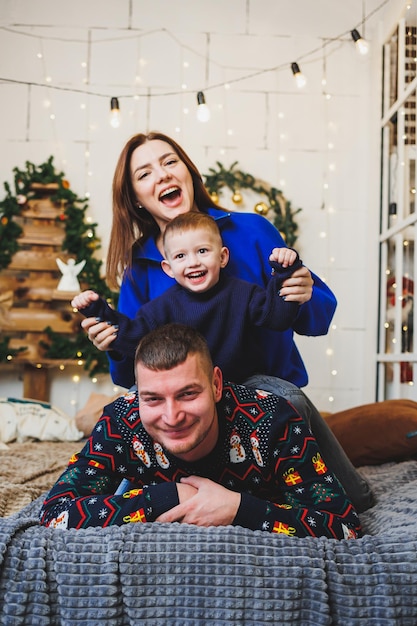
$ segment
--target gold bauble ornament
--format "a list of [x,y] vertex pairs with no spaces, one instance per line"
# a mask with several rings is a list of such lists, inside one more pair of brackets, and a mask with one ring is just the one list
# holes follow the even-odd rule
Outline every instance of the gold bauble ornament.
[[239,191],[235,191],[232,196],[232,200],[234,204],[238,204],[242,203],[243,199],[243,198],[240,192]]
[[219,202],[219,197],[216,191],[214,191],[210,193],[210,197],[212,201],[216,204]]
[[265,203],[264,202],[260,202],[256,204],[254,208],[254,211],[259,214],[265,216],[268,214],[269,210],[270,207]]

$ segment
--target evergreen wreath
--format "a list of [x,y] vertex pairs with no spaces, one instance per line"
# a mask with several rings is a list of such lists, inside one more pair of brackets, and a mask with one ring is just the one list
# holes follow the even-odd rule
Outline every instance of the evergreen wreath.
[[249,189],[265,197],[266,202],[258,202],[254,207],[254,211],[259,214],[266,216],[271,209],[274,213],[273,222],[275,226],[280,232],[289,247],[292,247],[297,239],[297,234],[298,226],[293,217],[302,210],[300,208],[293,210],[290,203],[280,190],[260,180],[249,174],[237,169],[238,161],[234,162],[227,170],[221,163],[216,161],[217,169],[213,168],[209,168],[209,174],[203,174],[205,185],[212,198],[215,203],[219,203],[219,196],[223,187],[229,188],[232,192],[232,201],[237,205],[241,203],[243,199],[240,190]]
[[[62,249],[76,258],[76,262],[86,261],[79,278],[90,287],[102,295],[115,308],[118,294],[110,290],[100,274],[102,261],[94,258],[94,252],[100,248],[100,242],[96,235],[97,223],[89,223],[84,220],[88,205],[88,200],[77,196],[70,188],[69,182],[65,178],[64,173],[56,171],[52,156],[45,162],[38,166],[26,160],[25,169],[13,168],[15,194],[8,182],[3,183],[7,195],[0,203],[0,271],[7,268],[11,262],[13,256],[20,248],[18,240],[22,232],[21,226],[14,220],[21,215],[22,208],[29,199],[42,198],[46,185],[50,185],[53,192],[50,196],[50,200],[55,203],[61,203],[62,211],[56,219],[64,224],[64,237]],[[107,355],[96,349],[81,330],[75,337],[69,338],[46,327],[45,331],[50,341],[40,343],[45,350],[45,358],[61,360],[65,359],[78,360],[83,359],[84,367],[91,376],[109,371]],[[0,363],[8,360],[25,348],[13,351],[8,348],[10,337],[3,337],[0,344]]]

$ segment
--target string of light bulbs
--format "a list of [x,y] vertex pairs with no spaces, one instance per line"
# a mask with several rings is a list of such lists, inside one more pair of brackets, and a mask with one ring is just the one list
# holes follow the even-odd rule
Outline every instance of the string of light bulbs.
[[[301,60],[307,60],[318,52],[322,53],[324,47],[343,40],[349,35],[353,40],[360,54],[367,54],[370,44],[360,35],[358,23],[352,30],[345,31],[335,37],[324,40],[320,46],[313,49],[300,56],[297,60],[291,63],[290,67],[295,79],[297,87],[301,89],[307,84],[307,79],[300,69]],[[118,128],[121,121],[120,96],[83,89],[43,83],[6,78],[0,77],[0,83],[23,84],[27,86],[46,87],[56,90],[110,99],[110,123],[114,128]],[[197,93],[197,119],[202,122],[207,122],[210,118],[210,110],[206,100],[205,92],[221,87],[228,88],[232,84],[248,80],[266,73],[288,70],[288,63],[283,63],[272,67],[260,69],[245,75],[223,82],[204,86],[204,91],[200,90]],[[167,29],[156,29],[143,33],[94,42],[88,41],[89,44],[105,43],[109,41],[121,41],[131,38],[139,38],[159,32],[164,32],[171,37],[183,48],[187,48],[197,55],[202,56],[199,52],[183,44]],[[41,40],[51,40],[57,38],[40,36],[33,33],[27,33],[6,27],[0,27],[1,30],[25,36],[35,37]],[[361,25],[363,28],[367,21],[385,6],[391,0],[384,0],[361,20]],[[173,91],[161,92],[157,94],[147,92],[147,97],[162,97],[183,94],[184,90],[180,91]],[[66,39],[67,42],[88,43],[83,39]],[[132,98],[138,98],[138,93],[123,95],[123,99]],[[207,78],[207,62],[206,64],[206,80]],[[186,89],[184,93],[191,93]]]
[[[211,113],[206,101],[205,95],[203,91],[197,91],[197,109],[196,114],[198,121],[204,123],[209,121],[211,117]],[[351,31],[351,36],[360,55],[366,55],[369,51],[369,43],[360,35],[358,30],[356,28]],[[307,81],[305,76],[301,71],[298,62],[292,62],[290,67],[295,79],[296,84],[299,89],[305,88]],[[120,125],[120,110],[118,98],[114,97],[111,97],[111,118],[110,122],[113,127],[116,128]],[[262,72],[267,71],[273,71],[272,69],[270,70],[262,70]],[[236,80],[243,80],[241,77]],[[275,72],[279,68],[274,68]],[[323,47],[327,44],[324,42]],[[222,84],[221,86],[226,86]]]
[[[324,213],[321,230],[317,233],[326,252],[327,266],[327,270],[330,274],[335,261],[334,257],[330,255],[331,229],[331,220],[335,212],[331,199],[333,197],[332,190],[333,185],[332,174],[336,169],[336,165],[333,159],[334,147],[334,125],[330,116],[329,109],[329,104],[330,94],[326,91],[327,81],[327,61],[326,48],[323,46],[322,71],[322,90],[324,98],[322,102],[324,137],[324,144],[326,147],[325,156],[323,160],[322,187],[322,200],[321,209]],[[327,334],[327,345],[325,348],[324,356],[327,367],[327,375],[326,388],[328,391],[327,401],[330,409],[335,399],[335,387],[337,387],[337,377],[338,373],[336,365],[338,358],[340,358],[335,349],[335,334],[337,330],[337,311]],[[323,281],[326,283],[330,281],[330,276],[322,276]]]

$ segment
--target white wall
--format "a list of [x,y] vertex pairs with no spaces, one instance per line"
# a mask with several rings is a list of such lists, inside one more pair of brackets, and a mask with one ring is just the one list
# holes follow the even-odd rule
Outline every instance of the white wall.
[[[90,215],[99,225],[98,232],[106,252],[111,217],[110,196],[112,173],[121,147],[133,133],[157,128],[178,139],[204,174],[218,160],[227,167],[237,160],[240,168],[283,190],[294,208],[300,207],[298,248],[305,263],[328,282],[340,301],[331,332],[324,338],[296,338],[311,377],[307,392],[321,410],[334,411],[374,400],[377,304],[379,135],[378,131],[380,83],[380,32],[405,10],[405,1],[388,0],[210,0],[151,0],[1,0],[0,5],[0,87],[1,93],[0,144],[1,150],[0,181],[11,181],[14,166],[23,168],[26,160],[39,164],[53,154],[57,169],[63,170],[77,195],[90,194]],[[83,405],[91,391],[114,394],[112,382],[106,376],[95,385],[79,370],[80,383],[73,383],[74,371],[52,373],[51,401],[70,414]],[[0,371],[0,396],[22,394],[22,385],[17,373]],[[195,120],[196,92],[202,88],[212,112],[212,120],[205,126]],[[366,58],[358,56],[349,32],[356,27],[373,43],[372,53]],[[123,114],[123,124],[117,131],[109,126],[110,96],[118,96]],[[289,65],[297,60],[309,82],[303,91],[296,89]],[[245,210],[252,210],[252,200],[247,199]]]

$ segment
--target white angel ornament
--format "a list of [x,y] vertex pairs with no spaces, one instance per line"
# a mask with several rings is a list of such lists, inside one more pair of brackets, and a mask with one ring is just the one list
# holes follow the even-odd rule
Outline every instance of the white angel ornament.
[[67,264],[59,258],[57,258],[56,262],[59,268],[62,273],[62,276],[57,287],[57,290],[60,291],[79,292],[81,290],[79,282],[77,278],[78,275],[82,270],[87,260],[83,260],[76,264],[74,258],[69,258]]

